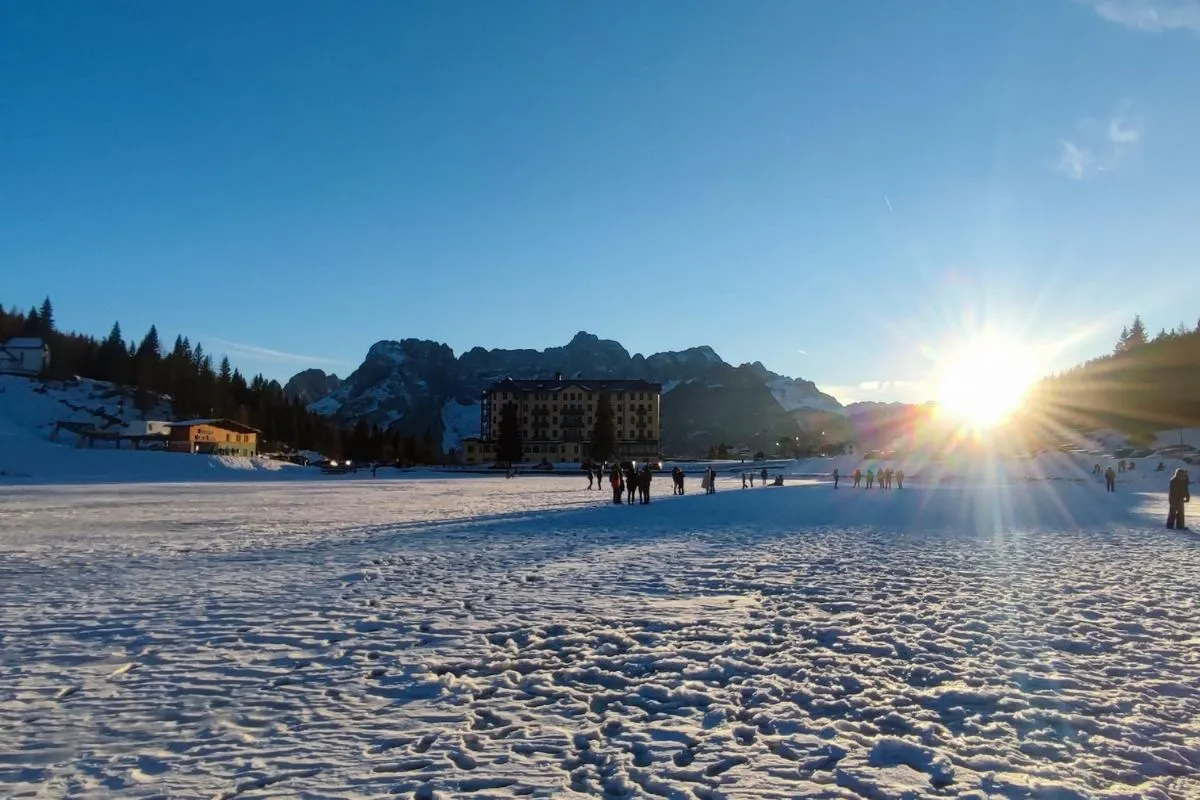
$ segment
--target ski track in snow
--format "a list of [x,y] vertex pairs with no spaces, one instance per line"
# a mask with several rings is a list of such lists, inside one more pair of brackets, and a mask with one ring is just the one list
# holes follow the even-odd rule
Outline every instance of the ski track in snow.
[[1161,530],[1162,496],[1107,495],[1090,485],[834,492],[826,485],[739,490],[729,480],[715,496],[658,497],[649,507],[612,507],[575,477],[483,478],[341,483],[138,485],[0,490],[0,796],[348,797],[396,794],[413,798],[555,796],[698,798],[1200,798],[1200,536]]

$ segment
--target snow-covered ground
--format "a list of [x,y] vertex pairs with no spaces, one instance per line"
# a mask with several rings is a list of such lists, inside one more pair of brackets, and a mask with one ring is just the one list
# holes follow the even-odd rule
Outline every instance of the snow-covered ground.
[[1162,476],[1126,481],[1111,495],[1065,462],[1047,462],[1038,481],[1019,468],[979,470],[967,485],[928,482],[900,491],[855,491],[797,478],[782,488],[743,489],[730,472],[715,495],[670,496],[669,480],[656,480],[651,505],[614,507],[575,475],[172,485],[29,486],[0,489],[0,795],[17,797],[356,797],[392,794],[416,798],[554,796],[705,798],[1200,798],[1200,538],[1163,529]]

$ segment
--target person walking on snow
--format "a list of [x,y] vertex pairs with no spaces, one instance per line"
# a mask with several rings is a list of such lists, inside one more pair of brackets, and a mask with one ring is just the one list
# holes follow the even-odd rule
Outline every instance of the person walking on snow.
[[838,488],[839,476],[839,470],[835,467],[832,472],[832,476],[835,490]]
[[747,478],[746,473],[742,473],[742,487],[743,489],[747,488]]
[[1104,475],[1106,484],[1106,492],[1115,492],[1115,478],[1116,476],[1111,466],[1105,471]]
[[590,466],[586,470],[588,480],[588,484],[587,489],[589,490],[593,489],[594,481],[594,475],[592,470]]
[[619,466],[614,465],[610,475],[610,483],[613,493],[613,504],[622,504],[622,494],[624,488],[622,478],[622,474]]
[[898,469],[895,474],[896,481],[898,490],[903,490],[903,485],[904,475],[903,471]]
[[632,464],[626,472],[625,479],[627,504],[634,504],[635,500],[635,496],[639,482],[637,473]]
[[710,465],[707,469],[707,483],[706,494],[712,494],[716,492],[715,485],[716,476],[715,469]]
[[866,488],[869,489],[873,487],[875,475],[872,469],[868,469],[865,476],[866,480]]
[[862,476],[861,470],[857,467],[852,474],[853,480],[853,488],[860,488]]
[[767,486],[768,476],[768,469],[764,466],[761,470],[761,481],[763,486]]
[[1189,476],[1185,469],[1179,468],[1175,472],[1169,483],[1168,496],[1169,511],[1166,526],[1169,529],[1187,530],[1185,523],[1184,504],[1190,501]]
[[639,478],[639,492],[641,496],[641,504],[650,504],[650,491],[652,478],[652,474],[648,464],[643,466]]

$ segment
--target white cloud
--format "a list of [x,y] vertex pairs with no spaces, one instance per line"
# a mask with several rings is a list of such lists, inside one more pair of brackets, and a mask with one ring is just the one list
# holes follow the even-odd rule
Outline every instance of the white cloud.
[[1089,148],[1081,147],[1073,142],[1065,139],[1061,141],[1060,155],[1056,169],[1074,180],[1082,180],[1088,173],[1096,160]]
[[1109,140],[1115,145],[1132,144],[1136,144],[1140,139],[1140,131],[1131,125],[1124,119],[1120,117],[1114,117],[1109,120],[1108,133]]
[[807,351],[803,349],[797,349],[797,353],[805,356],[809,355],[808,351]]
[[1159,32],[1173,30],[1189,30],[1200,33],[1200,0],[1074,0],[1090,8],[1097,14],[1108,21],[1136,30],[1150,32]]
[[863,401],[921,403],[932,399],[931,387],[926,381],[890,380],[862,381],[856,384],[832,386],[822,386],[822,390],[832,395],[844,404]]
[[291,353],[254,345],[235,342],[213,337],[204,337],[210,342],[225,351],[226,355],[240,357],[259,362],[349,366],[348,362],[335,359]]
[[1123,113],[1116,113],[1106,120],[1084,119],[1078,124],[1079,134],[1076,139],[1061,139],[1056,170],[1074,180],[1083,180],[1101,172],[1111,172],[1120,167],[1133,153],[1141,142],[1141,127]]

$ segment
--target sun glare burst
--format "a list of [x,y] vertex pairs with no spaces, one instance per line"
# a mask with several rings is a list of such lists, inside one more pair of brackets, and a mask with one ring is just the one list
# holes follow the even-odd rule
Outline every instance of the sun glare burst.
[[972,339],[950,352],[941,360],[938,390],[938,404],[942,412],[975,427],[986,428],[1005,422],[1020,408],[1038,375],[1032,348],[988,333]]

